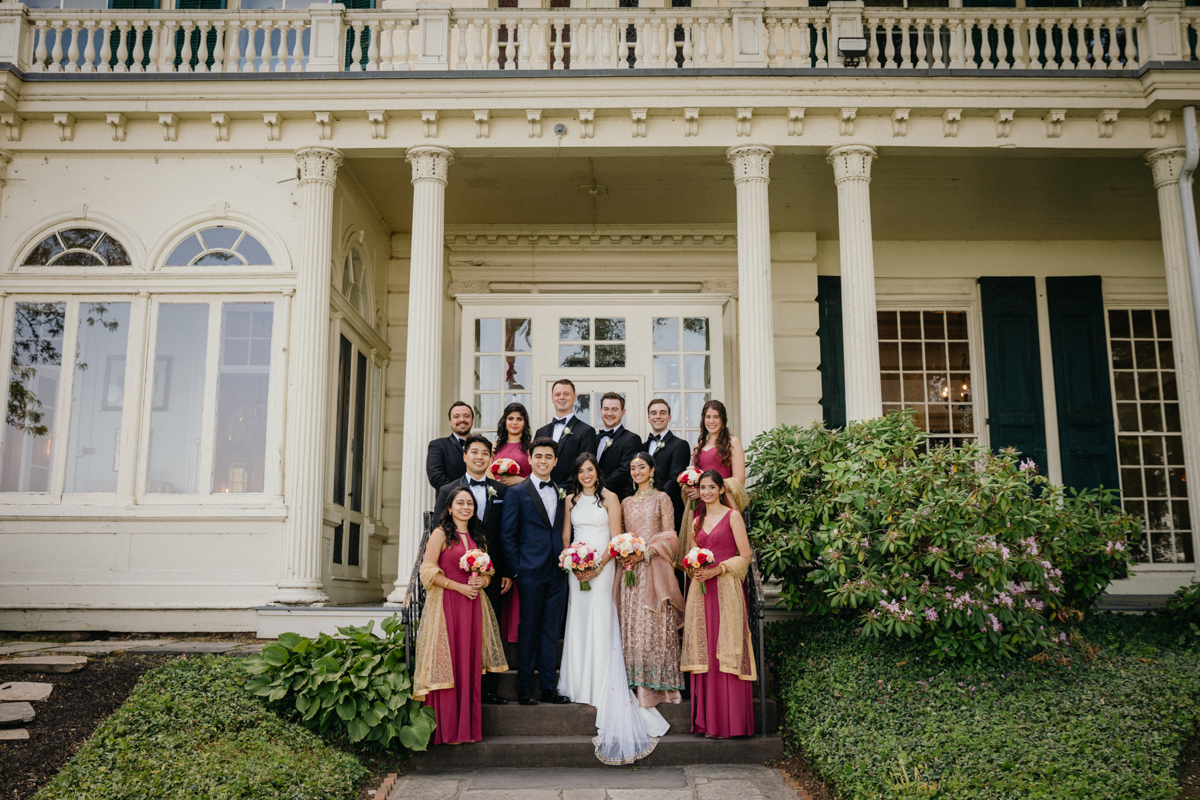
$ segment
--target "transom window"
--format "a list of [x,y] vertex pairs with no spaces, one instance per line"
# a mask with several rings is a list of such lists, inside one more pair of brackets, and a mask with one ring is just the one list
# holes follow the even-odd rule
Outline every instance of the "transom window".
[[273,262],[266,249],[254,236],[239,228],[223,226],[215,226],[198,231],[185,239],[172,250],[165,263],[167,267],[182,266],[220,266],[229,265],[252,266],[272,266]]
[[710,348],[709,320],[705,317],[653,317],[650,332],[653,343],[653,396],[668,401],[672,413],[671,429],[694,444],[702,427],[702,406],[712,398],[712,362]]
[[1169,310],[1149,310],[1110,309],[1108,313],[1123,508],[1145,519],[1145,536],[1136,554],[1139,560],[1152,563],[1190,562],[1194,560],[1177,387]]
[[532,371],[532,319],[525,317],[510,318],[481,318],[474,321],[474,403],[475,429],[494,432],[504,406],[512,402],[521,402],[531,411],[533,378]]
[[364,320],[373,325],[374,321],[373,309],[370,297],[370,283],[367,274],[368,270],[360,251],[353,247],[347,255],[340,288],[341,293]]
[[976,438],[971,383],[971,362],[967,315],[966,311],[879,311],[878,318],[882,398],[884,413],[904,408],[914,410],[916,425],[929,434],[927,447],[953,445]]
[[68,228],[53,233],[46,237],[33,248],[22,262],[22,266],[101,266],[131,266],[131,260],[124,246],[108,234],[92,228]]
[[627,321],[622,317],[559,317],[559,366],[566,368],[622,368],[626,366],[625,334]]

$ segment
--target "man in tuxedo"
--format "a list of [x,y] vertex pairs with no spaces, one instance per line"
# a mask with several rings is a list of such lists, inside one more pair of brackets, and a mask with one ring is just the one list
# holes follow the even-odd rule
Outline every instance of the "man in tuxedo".
[[606,486],[622,500],[632,495],[635,488],[630,476],[629,465],[633,458],[643,447],[638,436],[624,428],[625,399],[617,392],[608,392],[602,396],[600,414],[605,428],[597,433],[597,456],[600,470],[604,477]]
[[563,378],[556,381],[552,387],[552,401],[556,414],[552,422],[536,431],[536,438],[548,437],[558,444],[558,459],[550,478],[558,485],[567,487],[571,485],[573,465],[580,453],[596,453],[596,431],[592,426],[574,416],[573,410],[576,400],[576,391],[572,380]]
[[654,458],[657,466],[655,473],[660,488],[667,493],[673,505],[675,520],[675,530],[679,532],[685,505],[677,478],[680,473],[689,466],[691,458],[691,449],[686,441],[675,435],[669,430],[671,415],[670,407],[666,400],[657,397],[648,404],[648,420],[652,435],[643,444],[644,450]]
[[435,490],[440,490],[443,486],[461,478],[466,472],[464,458],[467,437],[473,425],[473,411],[470,405],[461,400],[455,402],[451,407],[448,414],[452,433],[448,437],[436,439],[430,442],[428,446],[426,469],[429,482]]
[[[489,477],[488,470],[492,461],[492,447],[490,441],[481,434],[473,434],[466,438],[466,450],[463,456],[466,471],[462,477],[447,484],[438,490],[435,508],[435,520],[441,520],[450,492],[459,487],[468,487],[475,499],[477,517],[481,523],[495,572],[492,581],[484,591],[498,619],[501,609],[502,595],[508,592],[513,585],[512,572],[504,555],[500,534],[503,503],[508,486]],[[504,706],[508,701],[498,695],[499,675],[485,672],[482,685],[482,702]]]
[[517,683],[518,699],[521,705],[537,705],[534,695],[534,670],[538,671],[542,701],[557,704],[570,703],[569,699],[557,692],[558,674],[557,663],[558,639],[564,623],[568,594],[567,575],[556,563],[563,548],[562,534],[566,495],[549,479],[557,458],[557,444],[550,438],[537,438],[532,441],[529,456],[532,474],[523,482],[510,487],[503,504],[501,540],[505,556],[515,579],[520,599]]

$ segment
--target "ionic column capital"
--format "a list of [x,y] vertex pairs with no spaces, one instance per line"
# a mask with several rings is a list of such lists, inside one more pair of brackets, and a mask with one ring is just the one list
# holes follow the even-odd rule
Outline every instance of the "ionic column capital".
[[745,181],[756,180],[770,181],[769,165],[774,153],[774,148],[764,145],[750,144],[731,147],[726,150],[727,159],[734,167],[734,176],[735,184]]
[[296,150],[295,155],[300,171],[299,185],[311,182],[319,182],[326,183],[331,186],[335,184],[337,171],[343,160],[341,152],[335,149],[320,147],[309,147]]
[[833,166],[835,175],[835,183],[856,179],[870,181],[872,161],[877,157],[877,151],[869,145],[849,143],[830,148],[827,152],[827,161]]
[[1177,182],[1185,160],[1185,148],[1164,148],[1151,151],[1145,155],[1145,161],[1152,171],[1155,187],[1159,188]]
[[412,180],[414,184],[420,181],[436,181],[444,185],[448,179],[448,168],[454,159],[454,152],[450,148],[434,145],[421,145],[409,148],[406,152],[406,160],[412,164]]

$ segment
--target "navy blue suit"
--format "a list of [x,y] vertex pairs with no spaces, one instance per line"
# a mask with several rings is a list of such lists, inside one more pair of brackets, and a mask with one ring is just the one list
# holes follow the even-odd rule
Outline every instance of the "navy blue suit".
[[537,488],[540,479],[532,476],[522,483],[508,488],[503,505],[500,538],[508,568],[514,573],[520,602],[520,618],[518,630],[518,662],[517,689],[520,694],[533,694],[533,671],[538,670],[542,690],[555,690],[557,686],[557,643],[565,617],[568,594],[567,575],[558,566],[558,558],[563,548],[562,535],[565,500],[557,497],[555,518],[550,518]]

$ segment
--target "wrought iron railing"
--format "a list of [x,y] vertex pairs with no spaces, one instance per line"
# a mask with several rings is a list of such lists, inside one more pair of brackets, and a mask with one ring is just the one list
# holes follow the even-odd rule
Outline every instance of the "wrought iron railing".
[[[766,736],[768,731],[767,708],[767,691],[769,679],[769,669],[765,654],[764,620],[767,606],[762,578],[758,565],[756,554],[752,554],[750,565],[746,578],[745,585],[752,642],[755,648],[758,667],[758,682],[760,711],[759,722],[761,735]],[[753,514],[748,508],[744,513],[747,530],[751,529]]]
[[420,569],[426,547],[434,525],[433,512],[424,512],[423,517],[423,531],[413,566],[407,591],[400,610],[400,619],[405,629],[405,654],[406,664],[411,676],[413,665],[413,652],[417,627],[420,621],[427,593],[420,580]]

